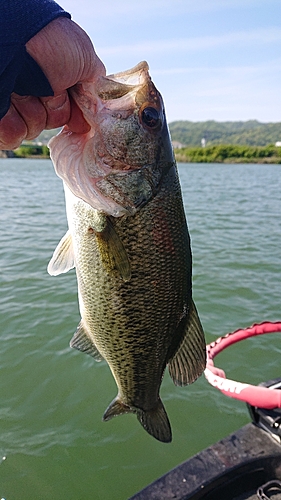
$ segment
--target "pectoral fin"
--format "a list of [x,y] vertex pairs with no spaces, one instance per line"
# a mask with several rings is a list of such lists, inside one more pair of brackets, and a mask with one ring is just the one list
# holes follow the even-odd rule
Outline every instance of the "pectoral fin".
[[53,276],[56,276],[60,274],[68,272],[71,269],[75,267],[74,260],[74,256],[73,249],[71,233],[68,231],[63,237],[57,246],[49,263],[47,269],[48,273]]
[[129,259],[125,248],[110,219],[107,216],[105,226],[102,231],[96,233],[97,238],[103,262],[108,272],[113,271],[111,270],[116,269],[124,281],[129,281],[131,277],[131,268]]
[[169,362],[168,367],[170,375],[175,385],[186,385],[192,383],[201,375],[205,368],[206,364],[206,349],[204,333],[194,302],[191,301],[189,313],[183,337],[178,350]]
[[103,358],[94,344],[89,337],[85,328],[82,321],[81,321],[78,326],[76,331],[70,342],[70,347],[75,348],[83,352],[92,356],[96,361],[100,361],[104,359]]

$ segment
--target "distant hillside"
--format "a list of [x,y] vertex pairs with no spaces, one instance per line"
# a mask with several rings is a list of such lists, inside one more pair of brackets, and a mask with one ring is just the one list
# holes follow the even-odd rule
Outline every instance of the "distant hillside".
[[172,140],[180,143],[185,146],[201,146],[201,139],[205,137],[206,145],[233,144],[256,146],[265,146],[269,144],[274,144],[278,141],[281,141],[281,123],[261,123],[255,120],[243,122],[222,122],[210,121],[202,122],[176,121],[169,124]]

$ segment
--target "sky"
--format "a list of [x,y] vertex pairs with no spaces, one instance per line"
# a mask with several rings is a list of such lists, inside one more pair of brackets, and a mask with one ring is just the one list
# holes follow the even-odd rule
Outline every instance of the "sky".
[[281,0],[58,0],[59,4],[72,15],[72,19],[80,25],[89,35],[99,56],[103,61],[109,74],[129,69],[144,59],[149,63],[151,77],[164,99],[168,123],[176,120],[203,121],[207,120],[226,121],[243,121],[256,119],[261,122],[281,122]]

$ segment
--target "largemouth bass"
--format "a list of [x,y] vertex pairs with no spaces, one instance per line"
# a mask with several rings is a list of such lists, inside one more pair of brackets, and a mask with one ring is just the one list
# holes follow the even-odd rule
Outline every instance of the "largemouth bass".
[[64,181],[69,230],[58,245],[48,267],[50,275],[57,275],[76,267],[81,321],[71,341],[71,346],[92,356],[98,360],[106,359],[118,387],[118,395],[105,411],[104,420],[126,413],[134,413],[146,431],[161,442],[170,442],[172,438],[170,423],[159,395],[161,382],[167,365],[175,385],[185,385],[194,382],[205,368],[206,354],[204,335],[192,297],[192,270],[190,240],[183,205],[180,186],[161,96],[150,79],[147,63],[143,62],[131,70],[102,78],[94,85],[90,83],[76,86],[71,93],[91,127],[89,134],[80,135],[64,130],[50,142],[51,156],[57,173]]

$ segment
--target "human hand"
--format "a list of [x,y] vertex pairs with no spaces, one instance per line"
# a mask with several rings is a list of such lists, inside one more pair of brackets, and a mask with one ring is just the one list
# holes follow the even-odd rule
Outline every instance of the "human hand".
[[56,128],[67,124],[71,131],[79,133],[87,133],[90,127],[83,117],[82,113],[70,96],[67,89],[79,82],[88,81],[94,81],[100,76],[105,75],[105,67],[98,57],[87,34],[76,24],[68,18],[60,17],[51,22],[26,43],[26,50],[40,66],[48,80],[54,92],[54,96],[46,97],[23,96],[13,93],[11,97],[11,104],[9,110],[0,122],[0,149],[15,149],[25,139],[30,140],[38,136],[42,130]]

